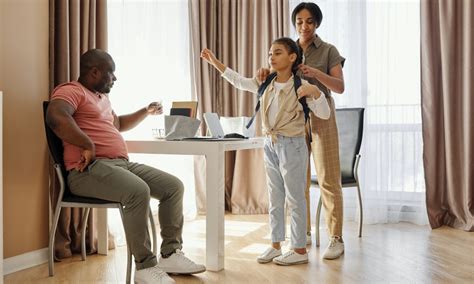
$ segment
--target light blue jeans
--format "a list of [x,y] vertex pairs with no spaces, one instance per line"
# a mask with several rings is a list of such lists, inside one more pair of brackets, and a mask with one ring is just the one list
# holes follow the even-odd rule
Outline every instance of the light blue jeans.
[[306,248],[306,217],[307,219],[305,192],[307,170],[308,152],[304,136],[298,137],[289,137],[277,135],[277,140],[274,144],[269,136],[265,140],[264,153],[270,204],[269,214],[272,242],[280,242],[285,240],[285,199],[286,199],[291,218],[291,246],[294,248]]

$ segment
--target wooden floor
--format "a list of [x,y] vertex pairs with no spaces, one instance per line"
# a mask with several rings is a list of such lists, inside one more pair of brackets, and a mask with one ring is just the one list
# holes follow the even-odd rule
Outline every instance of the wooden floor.
[[[278,266],[274,264],[258,264],[254,258],[269,244],[269,230],[267,224],[268,215],[226,215],[225,271],[217,272],[207,272],[193,276],[172,276],[179,283],[356,283],[474,283],[474,234],[448,228],[433,230],[426,226],[418,226],[406,223],[382,225],[364,225],[363,238],[358,238],[356,233],[357,225],[351,222],[345,223],[344,233],[346,248],[345,255],[339,259],[330,261],[321,259],[322,252],[327,243],[327,238],[323,232],[322,248],[318,248],[314,245],[308,247],[310,264],[287,267]],[[126,247],[119,247],[107,256],[91,255],[84,262],[77,256],[55,264],[56,272],[55,277],[48,277],[47,264],[42,265],[5,276],[5,283],[124,283],[126,268]],[[199,218],[185,223],[184,238],[184,251],[191,259],[205,264],[205,219]]]

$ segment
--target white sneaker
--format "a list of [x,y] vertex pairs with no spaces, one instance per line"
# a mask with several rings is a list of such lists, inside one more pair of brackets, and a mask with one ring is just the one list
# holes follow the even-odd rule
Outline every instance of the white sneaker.
[[181,250],[177,249],[174,253],[167,258],[160,257],[158,265],[162,270],[168,273],[179,274],[193,274],[200,273],[206,271],[206,266],[199,264],[197,264],[185,256]]
[[272,247],[269,247],[266,251],[259,256],[257,258],[257,262],[260,263],[266,263],[270,262],[276,257],[280,256],[282,253],[281,254],[281,249],[278,249],[278,250]]
[[293,250],[291,250],[280,256],[273,259],[273,262],[280,265],[294,265],[299,264],[308,263],[308,253],[302,254],[297,253]]
[[143,284],[153,283],[154,284],[172,284],[176,282],[170,277],[161,269],[156,265],[156,266],[139,270],[136,270],[134,278],[134,282],[136,283]]
[[344,252],[344,244],[339,236],[332,236],[330,240],[329,244],[324,253],[323,256],[324,259],[335,259],[341,256]]
[[307,232],[306,237],[306,245],[311,245],[312,243],[311,232]]

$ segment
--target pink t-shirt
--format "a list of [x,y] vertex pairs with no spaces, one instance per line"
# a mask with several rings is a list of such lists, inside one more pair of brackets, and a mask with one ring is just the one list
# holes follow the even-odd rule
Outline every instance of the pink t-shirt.
[[[120,158],[124,158],[128,159],[128,151],[124,140],[117,128],[113,125],[114,117],[110,102],[107,95],[101,94],[100,97],[93,93],[78,82],[70,82],[59,86],[52,92],[51,100],[60,99],[65,101],[74,107],[75,111],[73,117],[80,129],[92,140],[95,145],[95,150],[96,158],[108,158],[113,159]],[[64,151],[64,161],[67,170],[75,169],[81,157],[81,148],[63,141]]]

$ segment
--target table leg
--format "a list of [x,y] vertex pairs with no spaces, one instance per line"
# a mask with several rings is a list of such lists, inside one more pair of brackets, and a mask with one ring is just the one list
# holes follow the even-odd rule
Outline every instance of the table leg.
[[206,265],[208,270],[213,271],[218,271],[224,269],[224,216],[225,212],[224,203],[224,158],[223,146],[219,145],[218,151],[214,151],[206,155],[206,208],[207,212],[206,221]]

